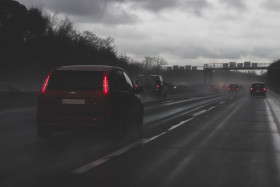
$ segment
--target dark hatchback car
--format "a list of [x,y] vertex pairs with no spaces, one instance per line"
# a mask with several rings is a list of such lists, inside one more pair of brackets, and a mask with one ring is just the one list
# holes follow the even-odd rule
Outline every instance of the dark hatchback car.
[[163,79],[161,75],[149,75],[147,76],[143,75],[139,75],[137,76],[136,85],[138,87],[142,87],[144,90],[144,96],[147,95],[154,96],[159,98],[163,97],[167,97],[167,87],[166,83],[163,82]]
[[266,88],[264,83],[252,83],[250,89],[250,96],[262,96],[266,97]]
[[228,91],[230,95],[235,95],[236,96],[238,94],[239,90],[239,85],[237,84],[229,84],[228,89]]
[[138,94],[140,90],[136,88],[126,72],[122,69],[117,67],[88,65],[79,65],[75,66],[65,66],[56,69],[49,74],[44,84],[40,95],[37,114],[37,124],[39,137],[48,137],[53,131],[77,127],[104,127],[110,131],[112,135],[118,138],[122,137],[126,130],[133,129],[140,133],[142,129],[143,115],[143,105]]

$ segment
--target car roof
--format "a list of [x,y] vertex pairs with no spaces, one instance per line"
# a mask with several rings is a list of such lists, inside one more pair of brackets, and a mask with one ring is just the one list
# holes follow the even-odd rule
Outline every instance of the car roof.
[[97,65],[72,65],[68,66],[64,66],[56,68],[55,70],[67,70],[65,71],[70,70],[87,71],[98,71],[111,72],[118,69],[118,70],[122,70],[124,69],[114,66]]
[[259,84],[264,85],[266,85],[262,82],[253,82],[251,85]]
[[255,84],[260,84],[265,85],[265,83],[261,82],[253,82],[252,85]]

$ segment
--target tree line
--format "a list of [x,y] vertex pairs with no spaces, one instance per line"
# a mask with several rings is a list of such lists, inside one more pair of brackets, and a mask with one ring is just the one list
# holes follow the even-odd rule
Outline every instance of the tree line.
[[138,74],[145,74],[160,68],[163,64],[163,58],[157,57],[148,57],[151,59],[148,67],[147,64],[133,60],[125,55],[118,55],[116,47],[114,43],[114,39],[110,37],[106,38],[102,38],[89,31],[79,32],[74,29],[73,24],[68,18],[58,20],[57,16],[44,13],[41,9],[34,7],[28,8],[14,0],[0,0],[0,60],[1,64],[0,73],[0,82],[11,81],[23,81],[31,83],[38,80],[42,81],[47,73],[58,66],[82,64],[119,66],[125,69],[131,74],[135,76]]

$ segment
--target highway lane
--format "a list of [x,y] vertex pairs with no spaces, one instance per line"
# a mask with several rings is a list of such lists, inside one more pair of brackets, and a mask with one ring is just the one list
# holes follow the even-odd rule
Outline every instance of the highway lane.
[[[14,111],[0,112],[1,129],[0,136],[1,140],[0,173],[0,186],[20,186],[23,184],[30,186],[36,186],[44,184],[55,184],[59,181],[67,182],[70,173],[75,170],[93,161],[104,157],[122,149],[133,142],[127,140],[127,139],[117,142],[113,140],[105,133],[91,131],[85,132],[75,132],[71,131],[63,133],[56,133],[51,140],[47,141],[39,139],[36,133],[35,122],[35,107],[23,110],[17,109]],[[129,155],[138,150],[141,151],[132,157],[136,158],[142,154],[150,154],[155,159],[154,151],[148,149],[151,145],[165,137],[172,137],[172,144],[184,145],[188,141],[183,138],[190,139],[195,136],[201,137],[200,142],[208,131],[215,129],[215,125],[210,125],[208,119],[217,118],[216,122],[220,121],[219,113],[209,114],[212,110],[225,110],[226,107],[230,113],[232,109],[228,106],[235,105],[240,102],[242,106],[247,100],[243,97],[231,98],[218,95],[214,96],[208,95],[209,96],[171,98],[168,100],[146,105],[145,117],[153,120],[150,122],[145,121],[144,128],[144,139],[139,142],[130,149],[111,161],[109,158],[108,163],[112,163],[123,157]],[[190,128],[188,124],[197,123],[199,124],[194,126],[208,129],[207,131],[201,130],[197,131],[192,129],[187,131],[184,137],[177,139],[178,135],[171,135],[182,128]],[[78,181],[79,177],[84,177],[101,168],[107,165],[106,161],[104,164],[86,172],[78,177],[74,175],[73,186]],[[162,158],[171,156],[168,148],[166,154],[162,154]],[[140,159],[138,164],[146,165],[146,159]],[[143,172],[150,169],[146,167],[139,170]],[[165,134],[154,139],[151,139],[164,132]],[[130,159],[123,165],[132,164]],[[100,181],[94,180],[96,184],[103,185]],[[198,122],[199,119],[205,119],[207,122]],[[166,160],[160,159],[158,165]],[[111,168],[113,172],[119,168]],[[156,170],[161,169],[150,165]],[[126,172],[134,171],[127,168]],[[159,151],[164,153],[164,148]],[[135,184],[140,184],[135,179]],[[209,117],[199,117],[205,115]],[[191,145],[186,144],[186,148]],[[167,115],[163,118],[162,114]],[[154,182],[157,183],[156,177]],[[124,181],[120,180],[119,184]],[[134,175],[134,178],[138,175]]]
[[215,187],[220,186],[244,186],[249,187],[254,186],[269,186],[274,187],[280,185],[280,149],[279,122],[280,102],[278,95],[271,93],[265,98],[257,97],[252,99],[247,95],[228,100],[224,103],[193,118],[177,128],[162,135],[147,143],[143,143],[128,151],[102,164],[80,173],[70,174],[56,179],[45,184],[47,186],[51,185],[64,186],[211,186]]

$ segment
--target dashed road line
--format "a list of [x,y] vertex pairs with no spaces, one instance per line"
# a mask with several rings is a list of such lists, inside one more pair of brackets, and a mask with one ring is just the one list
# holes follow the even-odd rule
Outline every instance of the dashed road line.
[[196,117],[203,113],[207,112],[207,110],[204,110],[200,111],[192,115],[194,117]]
[[193,101],[201,99],[214,97],[216,96],[210,95],[212,96],[200,97],[193,98],[189,99],[191,98],[188,99],[177,101],[172,102],[168,103],[162,104],[162,106],[168,106],[180,103],[188,102],[189,101]]
[[[190,118],[182,121],[177,124],[170,127],[170,128],[163,132],[150,138],[144,138],[140,140],[130,144],[114,152],[96,160],[77,169],[73,171],[72,170],[72,174],[82,174],[90,170],[115,158],[123,154],[136,147],[140,145],[146,144],[152,141],[177,128],[181,126],[194,119],[201,114],[211,110],[217,107],[217,105],[206,110],[202,110],[194,114],[193,117]],[[197,107],[200,108],[202,107]]]

